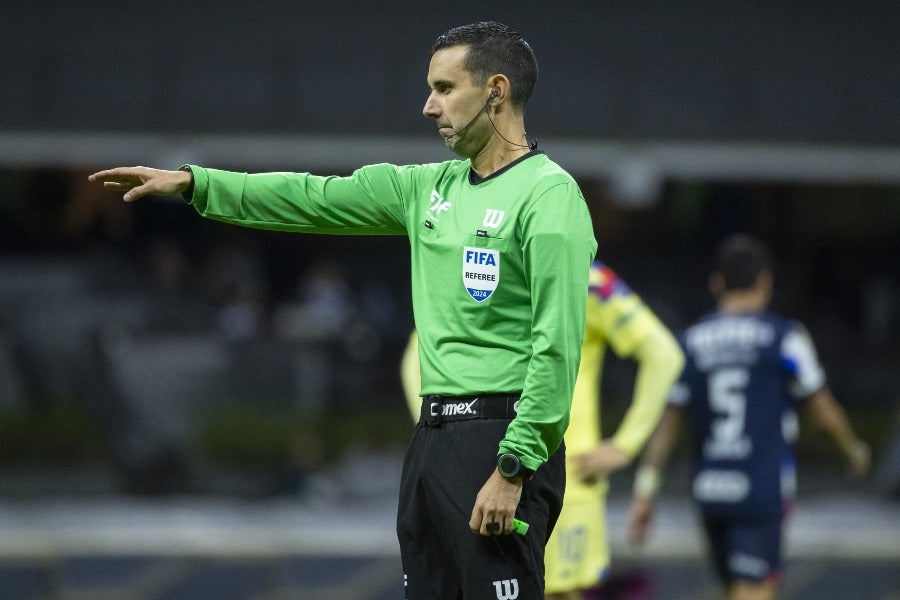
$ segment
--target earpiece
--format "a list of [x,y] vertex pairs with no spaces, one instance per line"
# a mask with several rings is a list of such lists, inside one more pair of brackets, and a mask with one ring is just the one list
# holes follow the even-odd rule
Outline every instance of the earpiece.
[[490,103],[496,98],[500,96],[501,92],[498,87],[492,87],[488,98],[478,112],[469,121],[466,125],[446,137],[447,140],[459,136],[469,128],[482,114],[486,114],[491,125],[499,136],[510,145],[522,148],[526,148],[530,151],[535,151],[537,148],[537,142],[533,141],[525,145],[513,142],[504,137],[497,128],[491,116],[489,108]]

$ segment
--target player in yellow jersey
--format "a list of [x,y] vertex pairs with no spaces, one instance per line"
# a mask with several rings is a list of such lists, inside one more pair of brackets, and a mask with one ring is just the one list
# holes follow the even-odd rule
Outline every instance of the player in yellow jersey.
[[[596,261],[591,268],[584,342],[565,441],[567,457],[567,481],[563,508],[545,551],[546,600],[581,600],[584,591],[603,583],[608,571],[610,560],[606,532],[605,500],[608,487],[607,475],[628,465],[638,453],[654,428],[664,407],[669,388],[679,375],[684,362],[684,357],[674,337],[637,295],[606,265]],[[620,357],[634,359],[638,365],[633,397],[624,419],[610,439],[601,439],[599,396],[601,370],[607,345]],[[401,378],[411,412],[417,419],[421,406],[416,333],[413,331],[401,364]]]

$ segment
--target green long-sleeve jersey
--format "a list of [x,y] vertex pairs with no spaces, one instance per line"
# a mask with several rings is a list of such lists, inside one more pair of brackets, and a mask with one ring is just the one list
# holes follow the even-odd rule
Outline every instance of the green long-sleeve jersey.
[[366,166],[345,177],[290,173],[245,174],[190,166],[195,179],[191,202],[202,216],[235,224],[271,230],[334,234],[407,234],[410,245],[414,319],[420,338],[421,394],[463,395],[522,391],[517,411],[497,452],[515,452],[525,467],[536,470],[559,445],[566,429],[585,325],[585,291],[596,246],[588,208],[574,179],[541,152],[534,152],[514,162],[485,180],[472,173],[469,160],[406,166],[383,164]]

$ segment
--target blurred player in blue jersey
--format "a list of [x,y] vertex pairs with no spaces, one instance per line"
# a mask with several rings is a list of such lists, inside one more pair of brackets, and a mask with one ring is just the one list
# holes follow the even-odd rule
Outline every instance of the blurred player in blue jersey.
[[815,423],[832,437],[848,460],[853,475],[865,475],[870,465],[870,448],[854,434],[843,411],[828,388],[810,336],[800,323],[766,311],[772,295],[773,278],[768,251],[760,241],[740,234],[723,241],[709,284],[718,308],[689,327],[679,339],[687,359],[683,373],[669,395],[669,403],[646,448],[637,474],[630,518],[630,538],[641,544],[646,538],[662,468],[677,438],[683,414],[689,420],[694,461],[692,493],[702,515],[713,565],[728,600],[770,600],[776,597],[781,563],[782,524],[796,485],[792,446],[797,430],[796,406],[803,400]]

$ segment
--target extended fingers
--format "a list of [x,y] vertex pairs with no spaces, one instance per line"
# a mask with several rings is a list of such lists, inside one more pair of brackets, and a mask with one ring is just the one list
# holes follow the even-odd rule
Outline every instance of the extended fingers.
[[153,194],[156,190],[148,183],[144,183],[143,185],[132,187],[123,195],[123,200],[126,202],[132,202],[148,194]]
[[134,187],[134,183],[130,181],[123,182],[117,181],[103,181],[103,187],[109,189],[117,191],[126,191]]
[[164,172],[144,167],[137,166],[135,167],[120,167],[99,171],[88,176],[89,181],[95,181],[102,182],[104,188],[116,191],[123,192],[123,200],[129,203],[146,195],[162,192],[167,193],[169,192],[161,187],[158,175]]
[[140,167],[120,167],[111,169],[101,170],[88,176],[89,181],[114,181],[139,180],[139,173]]

